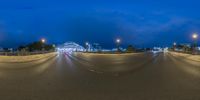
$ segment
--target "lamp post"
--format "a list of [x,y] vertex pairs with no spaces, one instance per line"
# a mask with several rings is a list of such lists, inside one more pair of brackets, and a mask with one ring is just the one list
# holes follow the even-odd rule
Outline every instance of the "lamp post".
[[177,43],[175,41],[173,44],[173,49],[175,52],[176,48]]
[[194,55],[196,52],[197,43],[198,35],[199,34],[195,33],[192,35],[193,41],[194,39],[193,50]]
[[86,52],[88,52],[89,47],[89,43],[87,42],[85,43],[86,47]]
[[120,51],[120,45],[121,41],[118,37],[118,39],[116,39],[117,51]]
[[56,49],[55,50],[56,46],[54,43],[52,46],[53,47],[53,51],[57,50]]
[[46,39],[42,38],[41,41],[43,43],[47,42],[46,41]]
[[44,54],[44,45],[46,41],[47,40],[43,38],[41,39],[42,45],[42,50]]

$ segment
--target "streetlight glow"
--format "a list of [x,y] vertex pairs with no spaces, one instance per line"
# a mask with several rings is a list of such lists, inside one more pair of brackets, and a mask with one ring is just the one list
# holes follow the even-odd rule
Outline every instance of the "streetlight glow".
[[198,38],[198,34],[195,33],[192,35],[193,39],[197,39]]
[[194,45],[192,49],[193,49],[193,54],[196,54],[197,52],[197,46],[198,46],[197,42],[198,34],[196,33],[195,32],[192,36],[192,37],[194,40]]
[[116,39],[116,42],[119,43],[122,41],[120,39]]
[[44,43],[46,42],[46,39],[42,38],[44,39],[41,39],[41,42]]
[[88,42],[85,43],[87,47],[89,44]]
[[178,44],[175,42],[172,44],[175,46]]
[[86,47],[86,51],[87,53],[90,48],[89,43],[87,42],[85,43]]

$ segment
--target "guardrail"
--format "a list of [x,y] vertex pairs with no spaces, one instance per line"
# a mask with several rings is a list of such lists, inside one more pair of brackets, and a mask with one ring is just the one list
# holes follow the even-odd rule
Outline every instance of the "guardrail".
[[56,52],[54,51],[38,51],[36,52],[0,52],[0,55],[5,56],[24,56],[33,55],[42,54]]

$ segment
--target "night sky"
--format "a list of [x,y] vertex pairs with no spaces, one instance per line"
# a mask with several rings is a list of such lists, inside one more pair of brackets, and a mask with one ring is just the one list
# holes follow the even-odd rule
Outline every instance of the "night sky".
[[200,1],[188,0],[129,0],[131,1],[125,0],[118,1],[116,0],[102,0],[98,1],[92,0],[70,0],[72,1],[64,0],[0,0],[0,47],[16,47],[22,44],[25,44],[45,38],[47,39],[48,43],[53,43],[58,44],[69,41],[74,41],[78,43],[82,44],[86,41],[99,43],[106,48],[110,48],[114,46],[114,42],[116,38],[121,38],[124,46],[131,44],[138,46],[168,46],[174,42],[185,43],[192,42],[191,34],[195,32],[200,32],[200,5],[199,7]]

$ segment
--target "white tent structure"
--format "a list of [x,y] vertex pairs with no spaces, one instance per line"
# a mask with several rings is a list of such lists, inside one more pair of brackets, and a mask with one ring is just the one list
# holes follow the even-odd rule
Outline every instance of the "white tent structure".
[[82,46],[74,42],[68,42],[64,43],[64,44],[57,47],[57,50],[63,52],[68,52],[81,51],[85,51],[85,48]]

